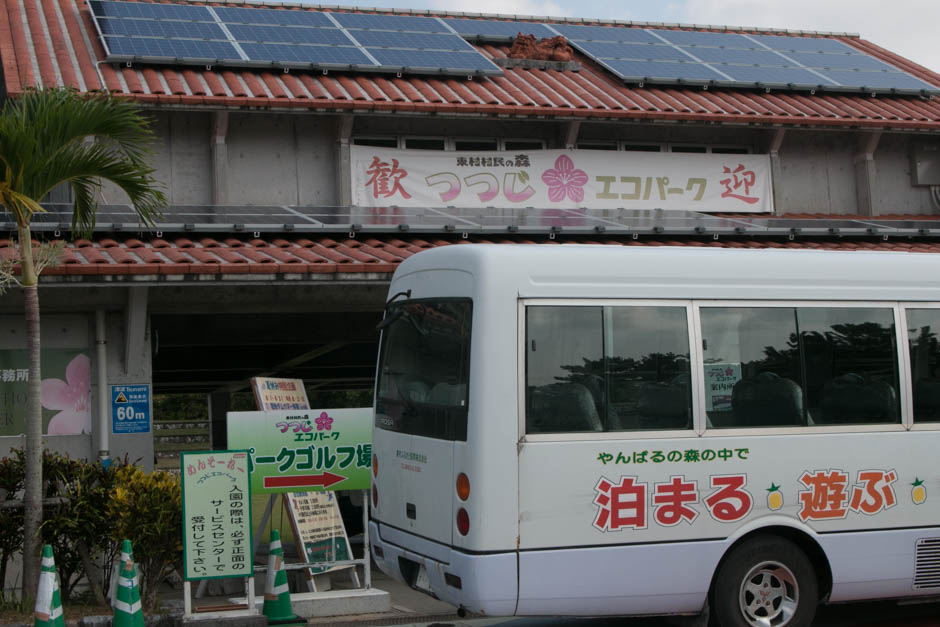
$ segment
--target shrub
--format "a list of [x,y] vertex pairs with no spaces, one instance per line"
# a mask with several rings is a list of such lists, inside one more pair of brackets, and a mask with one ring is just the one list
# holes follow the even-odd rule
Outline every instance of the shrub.
[[20,498],[23,487],[24,470],[21,456],[0,458],[0,527],[3,531],[0,535],[0,602],[4,602],[4,585],[6,577],[8,562],[14,555],[22,550],[23,540],[23,511],[21,507],[3,507],[5,501],[10,501]]
[[173,570],[182,564],[182,509],[181,486],[179,476],[157,470],[149,475],[138,467],[127,465],[116,470],[107,510],[107,514],[112,526],[111,537],[118,542],[125,538],[131,540],[140,575],[142,602],[146,612],[154,607],[159,585]]

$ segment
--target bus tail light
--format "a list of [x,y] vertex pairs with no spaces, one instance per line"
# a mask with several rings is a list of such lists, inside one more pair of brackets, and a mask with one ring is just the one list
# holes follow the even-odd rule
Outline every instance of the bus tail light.
[[469,533],[469,529],[470,525],[469,516],[465,508],[460,508],[457,513],[456,520],[457,528],[461,535],[465,536]]
[[377,455],[373,453],[372,458],[372,471],[373,477],[377,477],[378,469],[378,464]]
[[372,497],[373,511],[377,510],[378,502],[378,492],[377,487],[374,483],[372,486]]
[[468,476],[464,473],[460,473],[457,478],[456,485],[456,492],[461,501],[465,501],[469,498],[470,492],[470,484]]

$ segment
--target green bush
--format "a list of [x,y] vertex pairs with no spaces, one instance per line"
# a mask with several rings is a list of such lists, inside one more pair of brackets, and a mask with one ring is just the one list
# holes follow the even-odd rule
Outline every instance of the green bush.
[[116,541],[126,538],[132,541],[135,560],[140,571],[141,597],[144,610],[148,611],[154,607],[159,585],[173,570],[182,566],[182,502],[180,478],[174,474],[158,471],[149,474],[137,467],[128,465],[116,471],[106,513],[112,525],[111,537]]
[[5,602],[4,591],[8,562],[17,553],[21,552],[23,543],[23,511],[21,507],[4,507],[4,502],[21,498],[21,492],[23,488],[24,470],[21,455],[0,458],[0,527],[3,531],[0,535],[0,603]]

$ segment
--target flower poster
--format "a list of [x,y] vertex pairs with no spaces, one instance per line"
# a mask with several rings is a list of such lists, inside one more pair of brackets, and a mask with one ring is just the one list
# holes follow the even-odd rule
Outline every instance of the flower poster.
[[[41,390],[43,433],[49,435],[74,435],[91,433],[91,364],[87,349],[42,349],[40,362],[42,377]],[[27,350],[0,350],[0,436],[19,435],[25,433],[29,377]]]
[[658,209],[703,212],[772,212],[773,207],[770,159],[768,155],[742,154],[703,154],[584,150],[545,150],[474,152],[407,150],[352,146],[352,204],[362,207],[505,209],[566,210]]

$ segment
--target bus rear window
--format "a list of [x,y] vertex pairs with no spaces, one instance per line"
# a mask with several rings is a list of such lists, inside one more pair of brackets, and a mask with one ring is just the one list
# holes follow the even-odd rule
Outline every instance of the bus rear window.
[[415,300],[391,305],[386,315],[382,338],[376,392],[375,427],[408,434],[448,440],[466,440],[467,428],[469,357],[472,304],[469,299]]

